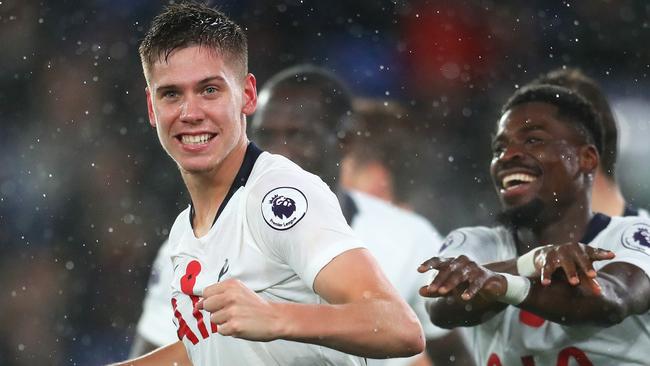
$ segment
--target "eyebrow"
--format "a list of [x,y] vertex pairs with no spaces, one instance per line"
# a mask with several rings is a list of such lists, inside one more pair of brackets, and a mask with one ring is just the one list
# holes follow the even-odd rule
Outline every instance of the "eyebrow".
[[541,130],[543,131],[547,130],[543,126],[537,123],[533,122],[531,122],[522,128],[521,131],[526,132]]
[[[222,76],[218,75],[213,75],[215,76],[209,76],[205,78],[200,80],[197,84],[198,85],[204,85],[212,82],[225,83],[226,81]],[[178,86],[175,84],[166,84],[160,86],[156,89],[158,93],[159,92],[178,89]]]
[[[530,122],[530,123],[520,129],[518,132],[523,132],[542,131],[546,131],[546,129],[542,125],[538,123]],[[498,134],[492,134],[491,144],[493,145],[505,139],[504,135],[502,134],[496,135]]]

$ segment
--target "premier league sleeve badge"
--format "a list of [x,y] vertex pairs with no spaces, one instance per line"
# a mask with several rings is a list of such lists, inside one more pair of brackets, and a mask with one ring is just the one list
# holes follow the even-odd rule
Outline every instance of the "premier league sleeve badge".
[[626,248],[638,251],[650,256],[650,225],[643,223],[637,223],[627,228],[623,234],[622,239],[622,243]]
[[267,224],[272,228],[276,230],[286,230],[296,225],[306,214],[308,207],[308,203],[304,194],[298,189],[291,187],[278,187],[267,193],[262,200],[261,207],[262,216]]

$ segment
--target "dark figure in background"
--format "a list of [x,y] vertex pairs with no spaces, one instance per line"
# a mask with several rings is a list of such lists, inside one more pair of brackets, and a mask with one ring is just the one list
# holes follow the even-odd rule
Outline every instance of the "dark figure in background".
[[[342,144],[349,141],[344,135],[351,132],[347,127],[358,117],[351,112],[352,99],[348,89],[338,77],[325,69],[309,65],[301,65],[281,71],[270,79],[261,90],[258,107],[251,124],[253,137],[264,148],[271,152],[283,154],[332,185],[336,192],[349,224],[375,257],[390,281],[418,315],[423,324],[429,350],[437,365],[445,365],[454,360],[451,364],[468,365],[468,354],[457,334],[452,332],[457,342],[448,341],[442,346],[431,349],[431,341],[448,333],[432,326],[428,321],[422,298],[416,294],[424,279],[414,270],[421,261],[435,254],[440,246],[440,236],[427,220],[420,216],[372,196],[373,192],[340,188],[339,167],[343,153]],[[409,359],[368,360],[369,365],[401,365],[425,361],[425,357]],[[407,159],[397,148],[391,156],[395,164]],[[390,162],[377,159],[374,163],[384,166],[386,172],[395,171],[387,167]],[[409,141],[401,141],[394,144],[405,143]],[[372,129],[381,129],[381,125]],[[384,133],[390,134],[389,128]],[[395,133],[396,139],[401,135]]]

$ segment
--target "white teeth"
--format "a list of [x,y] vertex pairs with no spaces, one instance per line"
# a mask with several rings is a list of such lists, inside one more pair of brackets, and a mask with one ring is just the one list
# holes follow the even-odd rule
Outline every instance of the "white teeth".
[[211,137],[211,135],[209,134],[202,134],[200,135],[182,135],[181,139],[183,144],[203,144],[207,142]]
[[516,174],[511,174],[504,177],[502,181],[502,187],[507,189],[514,186],[518,185],[521,183],[529,183],[535,181],[537,178],[531,175],[522,173],[514,173]]

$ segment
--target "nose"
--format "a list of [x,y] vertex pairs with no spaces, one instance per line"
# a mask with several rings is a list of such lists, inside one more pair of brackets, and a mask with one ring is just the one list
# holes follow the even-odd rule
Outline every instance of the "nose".
[[180,118],[183,122],[195,124],[201,122],[205,117],[201,102],[198,97],[192,96],[188,96],[181,105],[181,109]]
[[496,160],[504,162],[510,161],[516,159],[521,159],[524,155],[524,148],[523,144],[511,143],[503,147],[503,148],[500,154],[496,155],[495,158]]

